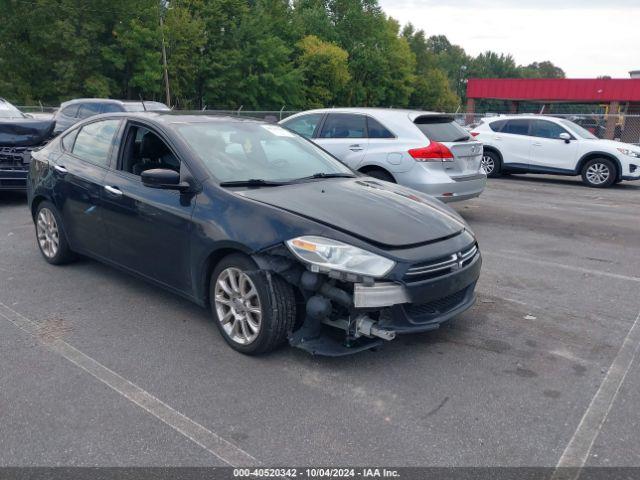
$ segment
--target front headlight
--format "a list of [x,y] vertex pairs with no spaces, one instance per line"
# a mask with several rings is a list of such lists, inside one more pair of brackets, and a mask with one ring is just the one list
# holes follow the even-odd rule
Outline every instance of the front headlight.
[[314,236],[302,236],[287,241],[286,243],[291,252],[302,261],[318,268],[312,270],[326,269],[372,277],[381,277],[387,274],[395,265],[394,261],[354,246],[349,245],[335,240]]
[[617,148],[618,151],[625,155],[635,158],[640,158],[640,152],[635,151],[630,149],[624,148]]

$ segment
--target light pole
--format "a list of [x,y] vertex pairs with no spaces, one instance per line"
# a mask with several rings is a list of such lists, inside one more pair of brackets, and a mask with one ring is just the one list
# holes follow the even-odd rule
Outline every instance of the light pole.
[[166,101],[166,105],[171,108],[171,101],[169,81],[167,60],[165,42],[164,31],[163,12],[163,8],[168,9],[168,1],[161,1],[160,6],[160,25],[162,44],[162,53],[163,69],[165,89]]

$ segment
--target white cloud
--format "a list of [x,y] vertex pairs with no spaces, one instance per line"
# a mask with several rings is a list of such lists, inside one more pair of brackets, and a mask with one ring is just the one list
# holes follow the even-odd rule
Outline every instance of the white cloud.
[[404,24],[410,22],[430,35],[445,34],[452,43],[461,45],[472,56],[487,50],[512,54],[518,64],[528,64],[535,61],[549,60],[564,69],[570,78],[588,78],[604,75],[627,78],[629,70],[640,69],[640,0],[627,1],[617,0],[524,0],[520,1],[500,0],[458,0],[448,1],[444,7],[441,1],[431,0],[379,0],[386,13]]

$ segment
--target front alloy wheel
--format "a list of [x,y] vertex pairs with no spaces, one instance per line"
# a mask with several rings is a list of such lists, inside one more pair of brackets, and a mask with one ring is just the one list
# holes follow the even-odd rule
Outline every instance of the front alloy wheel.
[[288,334],[293,330],[296,319],[296,298],[292,285],[273,272],[262,271],[252,258],[243,254],[235,253],[225,257],[217,263],[210,277],[209,294],[213,317],[225,341],[233,348],[242,353],[253,355],[273,350],[286,341]]
[[241,345],[248,345],[256,339],[260,331],[263,316],[261,304],[256,287],[248,275],[237,268],[230,267],[222,271],[216,280],[214,301],[217,315],[223,329],[231,340]]
[[617,173],[615,167],[611,161],[604,158],[594,159],[589,161],[584,165],[582,173],[583,182],[590,187],[600,188],[609,187],[616,181]]

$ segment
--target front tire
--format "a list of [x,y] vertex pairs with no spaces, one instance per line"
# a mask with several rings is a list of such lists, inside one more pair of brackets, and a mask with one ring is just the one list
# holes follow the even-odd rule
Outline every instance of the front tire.
[[296,300],[292,286],[274,274],[262,271],[249,256],[238,254],[232,254],[221,260],[212,272],[209,291],[212,313],[215,321],[225,341],[234,349],[245,354],[254,355],[271,351],[283,344],[294,325],[296,317]]
[[492,178],[500,177],[502,174],[502,163],[499,155],[492,151],[484,151],[482,157],[481,164],[487,175],[487,177]]
[[37,243],[40,251],[45,260],[50,264],[57,265],[68,263],[74,259],[75,257],[68,244],[61,216],[54,205],[48,201],[44,201],[38,205],[35,217],[35,223]]
[[595,158],[586,162],[582,170],[582,179],[584,184],[590,187],[597,188],[606,188],[611,186],[616,181],[617,175],[617,171],[615,166],[611,160],[604,158]]

